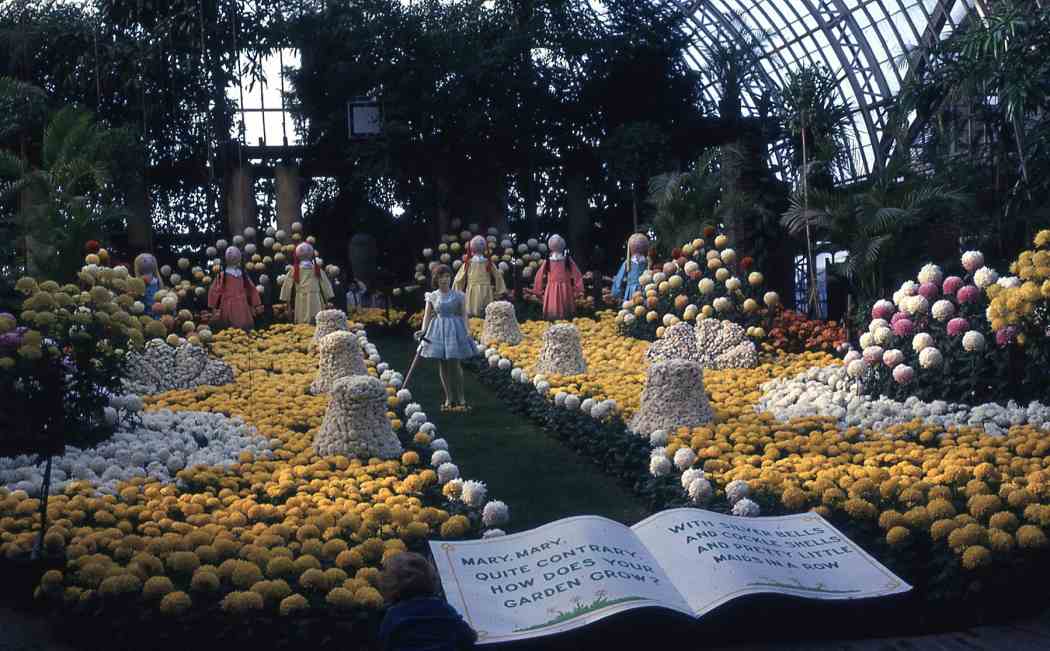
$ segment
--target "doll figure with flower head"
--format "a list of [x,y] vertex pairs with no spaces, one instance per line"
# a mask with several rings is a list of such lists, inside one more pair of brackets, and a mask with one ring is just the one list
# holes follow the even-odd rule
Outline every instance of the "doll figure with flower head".
[[208,294],[208,308],[213,311],[213,318],[221,323],[244,330],[251,330],[254,326],[254,316],[262,313],[262,302],[257,288],[242,268],[242,254],[238,247],[230,246],[225,249],[225,268],[211,284]]
[[583,295],[583,275],[571,257],[565,253],[566,242],[560,235],[554,234],[547,240],[550,253],[548,260],[542,263],[536,273],[532,293],[542,299],[544,318],[548,320],[565,320],[573,318],[575,311],[575,298]]
[[612,296],[622,301],[628,300],[636,293],[640,291],[639,279],[649,266],[648,256],[650,245],[649,237],[641,233],[636,233],[630,236],[627,246],[627,256],[613,280]]
[[141,301],[145,305],[144,314],[153,316],[153,310],[154,298],[157,293],[163,286],[158,269],[158,264],[156,259],[151,253],[142,253],[135,258],[133,263],[135,276],[141,279],[145,286],[145,292]]
[[469,251],[455,277],[452,287],[465,294],[468,316],[483,318],[486,306],[507,292],[502,273],[486,255],[487,242],[485,237],[479,235],[472,238],[469,243]]
[[324,309],[326,304],[334,298],[335,293],[327,274],[316,261],[314,248],[309,242],[302,242],[296,246],[293,255],[292,271],[286,275],[280,291],[280,300],[286,302],[292,301],[294,309],[294,322],[313,324],[318,313]]

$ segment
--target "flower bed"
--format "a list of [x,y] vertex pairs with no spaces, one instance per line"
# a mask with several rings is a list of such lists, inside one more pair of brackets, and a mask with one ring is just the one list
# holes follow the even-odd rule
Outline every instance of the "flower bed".
[[[717,420],[711,425],[654,432],[648,441],[624,433],[624,422],[637,408],[643,377],[645,344],[615,334],[616,322],[607,314],[597,322],[577,319],[589,373],[568,378],[547,377],[538,380],[532,374],[543,326],[522,324],[525,339],[520,345],[490,348],[489,364],[479,365],[482,378],[498,387],[514,409],[527,414],[646,496],[653,509],[689,504],[745,515],[769,515],[817,510],[915,586],[929,612],[940,611],[958,625],[965,610],[938,611],[946,603],[985,611],[1045,579],[1050,515],[1050,473],[1045,462],[1050,449],[1045,433],[1028,424],[1011,427],[1005,436],[993,436],[971,427],[912,420],[876,430],[842,426],[834,417],[795,417],[783,422],[756,409],[766,382],[834,364],[834,358],[824,353],[764,354],[757,368],[706,372],[704,379]],[[612,395],[620,408],[595,414],[595,407]],[[651,447],[646,455],[637,440]]]
[[[163,616],[198,619],[215,616],[324,617],[370,612],[384,605],[375,586],[382,560],[406,548],[420,548],[428,537],[457,538],[499,534],[508,512],[502,502],[487,501],[484,483],[460,479],[446,444],[406,390],[399,390],[401,376],[387,367],[361,331],[370,373],[385,381],[390,421],[406,451],[396,460],[319,457],[311,446],[328,401],[305,392],[316,374],[317,360],[310,347],[313,327],[284,325],[251,334],[233,330],[215,336],[214,351],[238,372],[234,382],[221,386],[200,386],[146,397],[145,424],[189,418],[205,424],[210,420],[246,424],[220,448],[229,452],[236,443],[245,447],[233,459],[203,458],[210,464],[187,467],[186,458],[165,467],[172,477],[150,472],[111,482],[112,494],[100,494],[95,482],[70,480],[48,505],[49,526],[43,541],[48,556],[67,559],[63,568],[45,573],[36,594],[47,605],[73,614],[142,617]],[[21,490],[0,489],[0,553],[10,561],[26,557],[37,535],[39,502]],[[139,463],[144,447],[129,453]]]

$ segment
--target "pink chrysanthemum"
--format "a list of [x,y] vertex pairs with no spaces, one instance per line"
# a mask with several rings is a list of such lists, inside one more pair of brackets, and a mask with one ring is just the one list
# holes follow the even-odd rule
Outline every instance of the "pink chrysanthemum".
[[959,336],[966,332],[969,328],[969,323],[965,318],[957,317],[950,320],[947,325],[947,331],[950,336]]
[[980,289],[973,285],[965,285],[958,290],[956,298],[960,304],[972,303],[977,301],[980,295]]
[[919,285],[918,293],[929,301],[931,301],[939,295],[940,291],[937,285],[931,282],[926,282]]
[[896,308],[892,302],[884,299],[877,301],[872,308],[871,314],[873,319],[889,319],[896,312]]
[[914,333],[915,329],[914,323],[909,319],[905,318],[902,318],[895,321],[892,325],[893,331],[896,336],[902,337],[906,337],[910,336]]
[[945,295],[953,295],[963,286],[964,282],[959,276],[948,276],[943,282],[942,291]]
[[911,366],[900,364],[893,368],[892,375],[894,380],[899,384],[906,384],[910,382],[914,379],[914,370]]

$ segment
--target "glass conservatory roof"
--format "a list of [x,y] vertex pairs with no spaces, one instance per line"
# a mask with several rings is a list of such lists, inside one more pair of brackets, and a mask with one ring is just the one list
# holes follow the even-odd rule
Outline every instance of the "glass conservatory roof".
[[[695,43],[685,52],[688,64],[703,74],[712,68],[705,59],[711,43],[743,40],[747,31],[764,33],[759,61],[765,81],[782,88],[787,70],[821,63],[838,76],[841,96],[854,110],[850,134],[852,153],[848,169],[838,170],[841,181],[863,178],[883,164],[894,142],[885,129],[889,110],[905,79],[916,71],[905,55],[918,44],[929,44],[948,35],[976,12],[982,14],[986,0],[661,0],[666,4],[676,6],[688,15],[684,27]],[[744,113],[753,113],[762,88],[743,89]],[[718,100],[718,80],[705,76],[704,96],[711,101]]]

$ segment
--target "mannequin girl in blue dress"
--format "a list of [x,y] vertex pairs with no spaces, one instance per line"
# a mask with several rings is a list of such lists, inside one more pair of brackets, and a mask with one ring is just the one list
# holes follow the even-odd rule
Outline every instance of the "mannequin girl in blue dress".
[[467,327],[467,307],[465,294],[452,288],[452,271],[447,265],[437,265],[432,273],[435,290],[427,294],[422,330],[414,334],[421,343],[420,353],[423,358],[439,360],[439,374],[445,394],[445,402],[442,406],[442,411],[466,411],[470,409],[465,402],[461,361],[478,355],[478,351]]
[[639,282],[640,277],[649,267],[648,255],[650,246],[650,239],[642,233],[635,233],[629,238],[627,248],[627,256],[613,280],[612,295],[622,301],[630,300],[633,295],[641,289]]

